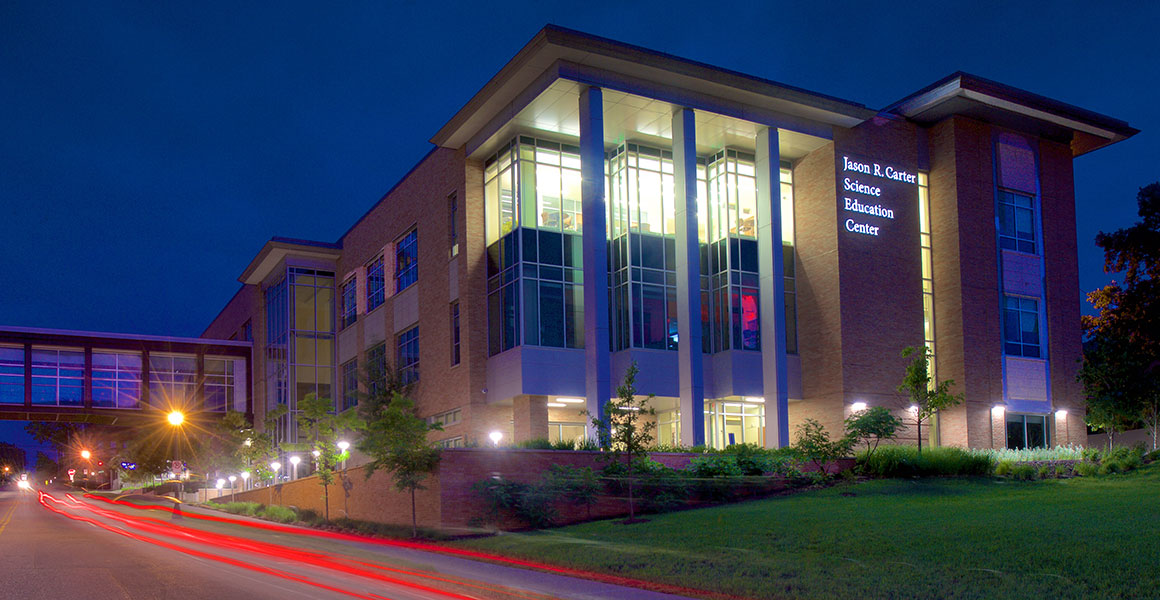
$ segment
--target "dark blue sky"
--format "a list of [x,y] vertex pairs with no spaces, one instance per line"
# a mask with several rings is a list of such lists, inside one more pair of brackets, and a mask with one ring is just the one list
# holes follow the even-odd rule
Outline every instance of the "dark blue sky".
[[274,235],[334,241],[430,148],[428,138],[548,21],[881,108],[959,69],[1126,120],[1144,132],[1134,138],[1075,161],[1082,291],[1105,283],[1101,256],[1091,241],[1096,232],[1128,225],[1135,219],[1135,191],[1160,177],[1160,120],[1157,116],[1160,2],[1051,3],[987,2],[891,2],[889,8],[869,10],[856,3],[792,2],[723,3],[665,2],[488,3],[401,2],[276,3],[260,9],[233,2],[167,3],[49,3],[19,0],[0,3],[0,324],[197,336],[240,285],[235,279],[264,242]]

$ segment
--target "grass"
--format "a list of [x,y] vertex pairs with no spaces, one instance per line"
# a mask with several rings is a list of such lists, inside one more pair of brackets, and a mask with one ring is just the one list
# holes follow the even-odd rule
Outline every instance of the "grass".
[[512,534],[455,542],[460,546],[557,564],[753,598],[1087,598],[1160,597],[1160,483],[1160,462],[1126,474],[1040,481],[985,478],[878,480],[839,486],[779,498],[654,516],[647,523],[624,525],[614,521],[600,521],[544,532]]

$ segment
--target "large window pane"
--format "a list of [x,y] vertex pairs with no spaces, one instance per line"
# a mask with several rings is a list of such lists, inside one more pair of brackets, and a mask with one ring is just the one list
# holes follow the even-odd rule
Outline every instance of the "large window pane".
[[0,403],[9,404],[24,404],[25,386],[24,348],[19,346],[0,346]]

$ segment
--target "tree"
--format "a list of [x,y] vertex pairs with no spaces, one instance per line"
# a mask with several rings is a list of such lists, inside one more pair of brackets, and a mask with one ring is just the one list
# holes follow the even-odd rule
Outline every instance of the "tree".
[[1141,188],[1137,195],[1139,222],[1130,227],[1097,235],[1096,242],[1105,252],[1105,273],[1122,273],[1122,282],[1114,281],[1087,296],[1098,314],[1082,316],[1082,324],[1088,339],[1079,376],[1087,397],[1089,425],[1108,431],[1110,438],[1136,421],[1143,421],[1150,434],[1155,450],[1160,432],[1160,181]]
[[263,430],[259,431],[247,422],[238,423],[236,418],[229,421],[225,426],[238,425],[237,436],[241,441],[237,448],[237,455],[241,465],[253,475],[255,479],[260,481],[274,478],[275,474],[269,467],[270,463],[278,456],[278,449],[272,433],[275,429],[277,420],[288,412],[286,405],[280,405],[267,412],[263,421]]
[[173,457],[168,444],[163,443],[163,438],[158,436],[143,436],[130,441],[114,460],[124,462],[135,463],[135,468],[131,470],[121,470],[121,476],[128,481],[141,481],[148,480],[167,472],[171,469],[170,459]]
[[72,442],[80,432],[85,430],[85,424],[62,422],[48,422],[35,421],[25,424],[24,430],[37,441],[50,444],[59,456],[65,456]]
[[892,440],[896,438],[899,430],[904,426],[903,422],[895,416],[886,407],[876,406],[855,413],[845,420],[845,426],[847,435],[854,444],[860,442],[866,444],[867,458],[876,450],[880,442],[884,440]]
[[51,459],[48,455],[43,452],[37,452],[34,470],[43,477],[53,478],[58,475],[60,468],[59,464]]
[[12,444],[5,442],[0,442],[0,479],[6,478],[12,476],[25,469],[26,459],[26,455],[24,450]]
[[440,448],[428,440],[428,432],[442,430],[440,425],[428,422],[416,415],[414,403],[410,398],[395,390],[389,404],[376,403],[377,410],[365,415],[365,423],[356,447],[372,459],[365,467],[365,474],[368,479],[379,469],[390,472],[398,491],[409,491],[411,497],[412,519],[412,536],[417,536],[416,490],[423,489],[422,481],[436,471],[441,459]]
[[796,432],[797,440],[794,447],[801,456],[812,461],[823,475],[828,475],[826,465],[849,454],[854,442],[853,438],[843,437],[836,440],[831,440],[824,427],[816,420],[808,418],[798,425]]
[[310,393],[303,399],[299,400],[297,420],[300,436],[305,438],[308,442],[286,445],[287,449],[296,450],[308,450],[315,454],[315,473],[324,491],[324,519],[329,521],[329,486],[333,484],[335,467],[340,460],[337,444],[340,433],[355,429],[360,425],[357,413],[350,411],[335,413],[333,400]]
[[638,399],[635,390],[635,380],[639,370],[634,360],[626,370],[622,383],[617,388],[617,396],[605,403],[603,418],[589,414],[593,427],[597,432],[599,445],[605,452],[604,457],[612,463],[616,463],[623,457],[626,462],[629,498],[629,522],[635,522],[634,501],[634,483],[638,459],[648,458],[647,450],[653,443],[652,433],[656,426],[656,419],[642,420],[643,415],[655,416],[655,411],[648,403],[654,396]]
[[922,445],[921,423],[940,411],[955,406],[963,401],[962,395],[951,394],[949,390],[954,384],[953,380],[938,381],[930,376],[929,367],[932,358],[928,348],[917,349],[913,347],[907,347],[902,352],[902,357],[907,358],[913,355],[914,359],[907,365],[904,378],[898,388],[899,392],[905,394],[910,403],[908,410],[916,426],[918,451],[921,455]]

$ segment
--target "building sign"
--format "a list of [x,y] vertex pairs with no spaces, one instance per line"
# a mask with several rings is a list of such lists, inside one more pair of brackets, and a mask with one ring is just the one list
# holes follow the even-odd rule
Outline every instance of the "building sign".
[[880,237],[888,230],[889,225],[895,218],[895,211],[914,203],[917,192],[917,174],[894,166],[846,155],[841,155],[838,176],[839,221],[842,229],[851,234]]

